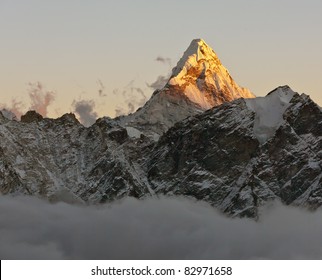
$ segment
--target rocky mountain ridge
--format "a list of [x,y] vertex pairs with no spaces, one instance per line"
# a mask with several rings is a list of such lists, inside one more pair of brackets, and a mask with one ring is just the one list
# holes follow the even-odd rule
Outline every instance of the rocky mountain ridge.
[[[179,62],[165,88],[156,92],[143,108],[128,117],[112,119],[106,117],[99,119],[90,127],[83,127],[72,113],[56,119],[44,118],[35,111],[30,111],[18,121],[9,114],[0,112],[0,192],[4,195],[24,194],[45,197],[52,201],[64,201],[76,203],[102,203],[130,196],[139,198],[158,195],[182,195],[205,201],[231,216],[257,217],[260,206],[272,200],[279,200],[284,203],[316,209],[322,205],[322,110],[306,95],[296,93],[287,86],[277,88],[264,97],[244,99],[237,97],[243,93],[247,97],[248,91],[226,86],[227,92],[212,89],[211,94],[218,97],[222,93],[232,99],[206,110],[207,107],[192,101],[189,91],[184,90],[174,91],[175,84],[186,84],[187,75],[182,73],[198,65],[206,65],[204,69],[220,67],[219,61],[210,66],[203,60],[208,52],[202,41],[198,40],[193,42]],[[187,86],[208,82],[211,77],[197,73]],[[204,93],[207,87],[203,87],[196,92],[201,96],[211,96]],[[185,108],[181,113],[178,108]]]
[[256,112],[247,104],[249,100],[240,99],[221,105],[177,123],[156,142],[143,135],[131,137],[126,129],[105,118],[99,120],[89,128],[83,127],[71,113],[56,119],[39,118],[37,113],[31,112],[21,122],[7,119],[0,113],[0,185],[2,194],[26,194],[46,197],[53,201],[60,200],[71,202],[100,203],[130,196],[141,198],[148,195],[183,195],[206,201],[232,216],[245,216],[256,217],[259,206],[270,200],[278,199],[287,204],[301,205],[313,209],[322,206],[322,109],[307,96],[295,93],[286,86],[276,90],[263,99],[268,99],[274,96],[282,103],[291,96],[282,117],[264,142],[258,138],[256,125]]

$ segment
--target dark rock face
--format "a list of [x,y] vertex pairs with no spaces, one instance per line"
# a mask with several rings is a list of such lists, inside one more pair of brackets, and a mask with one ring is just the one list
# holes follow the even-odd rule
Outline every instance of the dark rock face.
[[42,120],[43,119],[42,115],[41,115],[35,111],[34,110],[32,111],[28,111],[26,114],[21,116],[21,122],[28,123],[34,122],[38,122]]
[[322,178],[321,146],[322,142],[322,116],[321,109],[307,97],[295,95],[291,101],[291,105],[284,115],[284,122],[277,130],[273,138],[269,139],[265,144],[261,145],[253,135],[254,113],[247,109],[244,101],[240,100],[214,108],[202,114],[179,123],[168,131],[160,140],[154,149],[149,163],[148,178],[151,185],[156,193],[184,195],[192,196],[209,202],[216,207],[231,215],[257,217],[258,206],[269,200],[278,199],[287,204],[302,205],[313,209],[321,206]]
[[43,196],[53,200],[82,201],[94,203],[102,203],[128,196],[140,198],[156,194],[189,196],[206,201],[231,216],[257,217],[259,206],[271,200],[280,200],[285,204],[300,205],[314,210],[322,205],[322,109],[306,96],[295,94],[290,101],[274,134],[263,143],[258,141],[254,128],[256,113],[249,108],[246,101],[242,99],[227,103],[186,119],[173,125],[158,141],[153,141],[142,133],[137,136],[129,135],[126,128],[121,126],[117,121],[107,118],[100,119],[89,128],[83,127],[72,114],[67,114],[57,119],[42,119],[34,112],[28,112],[22,122],[7,120],[0,124],[0,190],[2,194],[15,193]]
[[5,156],[5,152],[1,147],[0,149],[0,191],[2,194],[6,194],[12,192],[20,192],[24,194],[30,194],[30,191],[26,188],[23,187],[19,179],[19,177],[12,166],[11,166],[10,162],[8,162]]
[[116,142],[120,144],[124,143],[128,136],[126,129],[121,127],[118,129],[113,130],[108,133],[109,138],[116,141]]

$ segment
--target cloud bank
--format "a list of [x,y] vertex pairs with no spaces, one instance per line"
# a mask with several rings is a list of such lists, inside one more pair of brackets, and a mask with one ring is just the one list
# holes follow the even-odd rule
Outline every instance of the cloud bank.
[[7,259],[322,259],[322,211],[311,213],[300,209],[278,205],[264,210],[261,220],[257,222],[246,219],[232,219],[224,216],[211,207],[205,204],[181,198],[151,198],[141,201],[129,198],[115,203],[99,206],[79,206],[62,203],[53,204],[34,198],[1,196],[0,201],[0,259]]

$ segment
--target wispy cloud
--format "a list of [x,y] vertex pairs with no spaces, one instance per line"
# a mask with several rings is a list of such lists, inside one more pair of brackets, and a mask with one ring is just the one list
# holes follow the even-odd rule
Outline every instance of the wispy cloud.
[[47,90],[41,82],[37,82],[33,83],[29,82],[28,85],[27,92],[30,102],[29,108],[21,101],[14,98],[11,100],[10,104],[0,104],[0,107],[5,109],[13,113],[19,120],[22,115],[26,113],[27,110],[35,110],[44,117],[48,117],[48,109],[55,99],[56,92]]
[[115,116],[125,115],[131,113],[132,113],[139,107],[143,106],[147,100],[148,99],[143,89],[139,87],[135,86],[135,82],[136,81],[132,80],[123,88],[119,89],[114,89],[113,92],[114,95],[121,95],[124,99],[125,106],[122,107],[118,106],[115,110]]
[[161,76],[163,75],[158,76],[156,80],[150,84],[146,84],[149,85],[147,86],[153,89],[154,90],[161,89],[165,86],[169,79],[170,75],[170,74],[167,76]]
[[99,97],[106,97],[107,95],[105,91],[105,87],[103,83],[99,78],[97,82],[99,88],[98,91]]
[[31,105],[29,109],[34,110],[41,114],[43,117],[47,117],[48,111],[48,107],[51,105],[55,98],[55,92],[46,90],[44,86],[39,82],[35,82],[37,83],[29,83],[29,85],[28,94],[30,99]]
[[[136,108],[143,106],[147,102],[148,98],[145,91],[142,87],[135,86],[135,80],[131,80],[127,85],[122,88],[118,88],[113,90],[112,92],[114,95],[123,96],[125,105],[121,106],[119,105],[115,110],[115,116],[126,115],[135,112]],[[166,75],[159,75],[154,82],[150,83],[146,83],[147,87],[154,90],[161,89],[165,86],[168,81],[171,74],[171,68],[172,62],[170,58],[165,57],[161,56],[157,56],[155,61],[165,64],[169,67],[169,73]]]
[[155,60],[158,62],[168,65],[169,68],[168,73],[167,75],[159,75],[154,82],[150,83],[147,83],[147,86],[154,90],[161,89],[165,86],[169,79],[171,75],[171,67],[172,63],[171,59],[166,57],[158,56]]
[[159,56],[155,59],[155,60],[162,63],[169,64],[167,65],[171,66],[172,62],[170,58]]

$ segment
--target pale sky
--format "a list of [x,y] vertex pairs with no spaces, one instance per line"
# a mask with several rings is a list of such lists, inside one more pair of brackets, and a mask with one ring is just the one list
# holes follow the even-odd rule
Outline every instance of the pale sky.
[[[99,117],[104,115],[114,117],[116,110],[128,110],[128,103],[138,106],[143,99],[142,90],[148,99],[154,90],[148,87],[161,75],[168,75],[193,38],[203,38],[216,52],[224,65],[238,84],[248,88],[258,96],[263,96],[278,86],[288,84],[295,91],[308,94],[317,103],[322,104],[322,0],[293,1],[289,0],[269,1],[254,0],[232,1],[201,0],[197,1],[151,0],[55,0],[0,0],[0,104],[11,107],[13,98],[25,112],[31,105],[28,93],[39,82],[43,87],[42,92],[52,92],[54,99],[49,102],[48,116],[55,117],[73,110],[73,101],[90,100],[96,104],[95,109]],[[156,61],[157,57],[164,58],[164,62]]]

